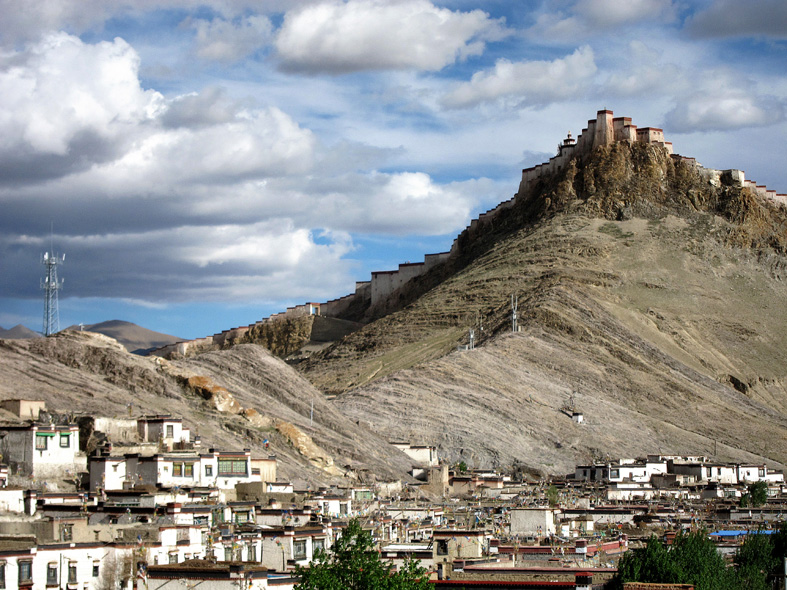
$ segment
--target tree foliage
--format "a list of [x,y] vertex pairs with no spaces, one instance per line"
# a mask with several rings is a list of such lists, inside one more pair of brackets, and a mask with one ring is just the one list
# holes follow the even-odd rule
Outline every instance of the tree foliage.
[[645,547],[628,552],[620,560],[617,573],[611,584],[611,589],[621,589],[624,582],[676,583],[693,584],[697,590],[770,590],[781,573],[783,561],[787,553],[787,523],[783,523],[779,531],[771,535],[750,533],[737,551],[734,560],[735,567],[728,567],[705,531],[701,531],[678,535],[672,545],[668,547],[654,536],[649,539]]
[[767,502],[767,494],[768,490],[767,483],[761,480],[748,485],[747,493],[741,497],[741,507],[759,507],[765,505]]
[[300,582],[295,586],[296,590],[425,590],[430,588],[425,568],[420,567],[416,561],[407,560],[400,570],[395,572],[391,563],[383,561],[375,548],[373,539],[369,533],[363,530],[358,520],[354,518],[348,525],[340,537],[328,551],[319,551],[309,566],[296,568],[296,575],[300,577]]
[[696,590],[729,590],[735,587],[734,572],[726,567],[725,561],[704,530],[687,533],[679,533],[669,547],[654,536],[649,539],[645,547],[628,552],[622,557],[612,588],[622,588],[623,582],[679,583],[695,585]]

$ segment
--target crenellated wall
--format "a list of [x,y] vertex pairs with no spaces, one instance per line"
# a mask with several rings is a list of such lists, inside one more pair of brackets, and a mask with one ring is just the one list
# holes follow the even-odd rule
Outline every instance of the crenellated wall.
[[787,206],[787,195],[777,193],[775,190],[768,189],[763,185],[757,185],[755,181],[746,179],[744,170],[735,169],[719,170],[704,167],[693,158],[672,154],[673,159],[678,160],[696,167],[697,171],[713,186],[720,186],[724,184],[731,186],[739,186],[743,188],[747,188],[765,200],[778,204],[782,206]]
[[672,154],[672,143],[665,141],[662,129],[654,127],[647,127],[640,129],[631,123],[631,117],[613,117],[614,113],[610,110],[599,110],[595,120],[589,120],[587,125],[576,140],[572,138],[570,133],[560,146],[559,153],[547,162],[523,170],[518,194],[524,194],[533,182],[543,176],[552,174],[563,168],[574,158],[591,152],[595,148],[621,141],[650,143],[664,147]]

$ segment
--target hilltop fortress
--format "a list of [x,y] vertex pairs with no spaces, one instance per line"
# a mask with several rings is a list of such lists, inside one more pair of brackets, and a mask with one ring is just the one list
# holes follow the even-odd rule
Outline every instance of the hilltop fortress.
[[613,110],[599,110],[596,119],[591,120],[576,139],[569,133],[559,146],[558,153],[547,162],[523,170],[518,192],[510,199],[483,213],[458,235],[449,251],[435,254],[426,254],[423,262],[399,264],[397,269],[371,272],[371,281],[356,282],[354,293],[322,303],[310,302],[295,306],[249,325],[230,329],[204,338],[181,342],[155,350],[151,354],[164,357],[179,356],[247,341],[250,330],[267,323],[308,316],[319,316],[323,318],[342,318],[351,308],[366,307],[373,309],[383,303],[412,280],[459,254],[461,239],[482,229],[485,225],[493,223],[503,212],[515,206],[520,198],[526,198],[530,188],[540,180],[558,172],[575,159],[581,159],[597,148],[619,142],[644,143],[661,147],[675,160],[693,166],[703,179],[713,186],[729,185],[746,188],[763,199],[787,208],[787,197],[745,178],[744,171],[735,169],[723,170],[704,168],[695,159],[674,154],[672,143],[665,141],[663,129],[652,127],[637,128],[628,117],[614,117]]

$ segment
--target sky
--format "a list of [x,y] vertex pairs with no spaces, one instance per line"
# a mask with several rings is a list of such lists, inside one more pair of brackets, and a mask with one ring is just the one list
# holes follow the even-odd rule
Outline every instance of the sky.
[[677,153],[697,158],[705,167],[744,169],[747,177],[781,193],[787,193],[787,2],[780,0],[556,0],[552,2],[491,0],[0,0],[0,301],[0,328],[22,325],[42,331],[44,251],[67,255],[59,270],[59,327],[119,319],[182,338],[196,338],[257,321],[289,306],[347,295],[373,271],[395,269],[399,263],[422,261],[424,254],[445,251],[470,220],[516,193],[522,169],[547,160],[569,130],[576,136],[600,108],[633,118],[634,125],[662,127]]

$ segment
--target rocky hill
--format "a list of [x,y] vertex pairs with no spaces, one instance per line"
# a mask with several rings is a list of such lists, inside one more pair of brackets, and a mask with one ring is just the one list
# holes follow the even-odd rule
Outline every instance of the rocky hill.
[[[53,409],[114,415],[168,413],[181,416],[208,446],[251,448],[259,455],[267,438],[285,477],[324,481],[403,477],[411,462],[386,441],[394,439],[434,445],[448,461],[463,460],[471,466],[516,466],[531,472],[563,474],[579,462],[657,452],[703,454],[718,458],[783,465],[787,459],[787,309],[787,211],[725,173],[713,175],[659,145],[616,141],[584,153],[522,187],[514,202],[461,233],[449,258],[420,275],[376,305],[352,313],[369,323],[329,325],[318,339],[315,320],[273,323],[252,336],[283,356],[311,344],[315,352],[292,369],[257,344],[210,343],[201,353],[171,361],[129,355],[116,341],[94,334],[67,332],[48,339],[0,342],[0,396],[44,398]],[[568,406],[585,413],[585,424],[576,424],[563,410]],[[511,331],[512,296],[516,296],[519,330]],[[456,350],[467,345],[470,328],[475,331],[475,350]]]
[[147,329],[130,322],[118,320],[111,320],[95,324],[79,326],[69,326],[70,330],[82,330],[106,335],[116,340],[130,352],[143,355],[154,349],[180,341],[180,338]]
[[[228,450],[250,448],[255,456],[277,455],[280,476],[314,483],[336,481],[367,481],[375,474],[382,478],[403,478],[411,463],[406,456],[375,434],[345,418],[316,390],[292,369],[258,345],[241,345],[230,350],[207,353],[196,358],[174,362],[130,354],[117,341],[99,334],[65,330],[52,337],[32,340],[0,340],[0,399],[42,399],[51,413],[81,414],[122,417],[161,414],[183,417],[185,425],[201,437],[203,446]],[[3,419],[13,418],[4,412]]]
[[[517,199],[517,205],[474,234],[461,235],[461,253],[450,263],[416,280],[398,297],[405,307],[372,323],[302,364],[303,373],[322,390],[337,395],[338,408],[390,438],[413,438],[436,445],[447,458],[480,465],[519,463],[538,471],[563,473],[579,461],[656,452],[692,453],[781,464],[787,459],[786,341],[787,218],[784,208],[736,185],[710,182],[692,164],[671,157],[659,146],[615,142],[537,183]],[[589,423],[578,426],[560,411],[572,394]],[[479,345],[473,351],[455,352],[473,326]],[[511,294],[517,294],[520,332],[511,334]]]

